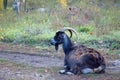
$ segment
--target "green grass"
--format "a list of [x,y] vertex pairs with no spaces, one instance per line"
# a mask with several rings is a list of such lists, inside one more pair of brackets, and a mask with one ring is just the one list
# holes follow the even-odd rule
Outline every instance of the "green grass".
[[0,58],[0,62],[8,61],[8,60],[4,58]]
[[[42,42],[42,40],[46,40],[47,38],[47,40],[51,38],[53,33],[53,31],[54,30],[50,29],[49,21],[48,23],[45,17],[46,15],[46,13],[44,17],[42,17],[43,14],[35,13],[37,14],[32,13],[31,15],[25,15],[20,18],[21,17],[17,18],[13,18],[13,22],[10,22],[4,23],[4,19],[2,23],[1,21],[0,34],[0,40],[4,42],[22,43],[39,43],[40,39]],[[11,17],[8,16],[8,20],[6,21],[9,21]],[[15,14],[11,14],[12,17]],[[15,17],[17,17],[16,15]],[[37,20],[38,19],[40,20]]]
[[[81,8],[83,12],[80,12],[79,15],[75,15],[73,20],[72,19],[71,17],[68,17],[68,13],[67,6],[65,9],[61,7],[60,3],[55,1],[50,2],[46,3],[45,1],[33,1],[31,2],[28,0],[28,7],[40,8],[41,7],[49,7],[50,11],[43,12],[39,12],[35,10],[28,12],[30,13],[25,13],[21,12],[19,15],[17,14],[13,11],[12,10],[10,6],[13,5],[10,3],[7,10],[8,11],[1,11],[0,20],[0,41],[4,42],[8,42],[17,44],[21,43],[30,44],[40,44],[40,46],[44,46],[45,47],[49,45],[49,41],[54,35],[57,30],[62,27],[65,26],[74,28],[78,33],[79,40],[76,42],[81,42],[92,41],[97,40],[95,41],[104,40],[120,40],[120,35],[119,37],[120,31],[120,19],[119,17],[120,11],[119,7],[116,7],[111,4],[113,3],[109,3],[109,5],[106,0],[105,5],[107,5],[108,6],[102,8],[96,5],[88,3],[88,1],[69,1],[67,0],[68,5],[70,4],[76,6],[78,6],[78,8]],[[89,19],[90,19],[86,24],[82,19],[82,18],[79,19],[79,17],[83,17],[85,12],[87,12],[90,14]],[[84,23],[80,24],[71,24],[73,23],[68,21],[75,21],[75,20],[79,20],[82,21]],[[74,41],[75,41],[75,36],[71,39]],[[115,42],[112,47],[117,46]],[[43,4],[41,5],[38,4]]]

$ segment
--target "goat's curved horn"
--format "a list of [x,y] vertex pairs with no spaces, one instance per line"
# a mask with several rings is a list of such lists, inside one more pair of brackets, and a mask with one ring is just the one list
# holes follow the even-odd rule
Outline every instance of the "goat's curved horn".
[[58,31],[63,31],[63,32],[67,30],[70,32],[70,39],[72,36],[72,32],[74,32],[78,40],[78,38],[77,33],[74,29],[69,27],[66,27],[61,29]]

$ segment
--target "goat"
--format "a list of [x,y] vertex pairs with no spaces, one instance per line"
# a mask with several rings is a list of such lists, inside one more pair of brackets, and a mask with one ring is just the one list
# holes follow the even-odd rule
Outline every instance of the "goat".
[[[58,51],[59,45],[62,44],[63,50],[65,54],[64,65],[66,66],[64,70],[60,70],[59,73],[64,74],[80,74],[95,73],[104,73],[106,68],[106,65],[104,57],[97,51],[91,48],[89,48],[81,44],[77,44],[73,43],[72,42],[70,38],[72,37],[72,35],[73,31],[76,35],[77,37],[77,32],[72,28],[68,27],[64,27],[66,28],[63,28],[57,31],[54,37],[54,38],[51,39],[51,44],[55,46],[56,51]],[[70,37],[64,32],[67,30],[70,32],[70,35],[71,33]]]

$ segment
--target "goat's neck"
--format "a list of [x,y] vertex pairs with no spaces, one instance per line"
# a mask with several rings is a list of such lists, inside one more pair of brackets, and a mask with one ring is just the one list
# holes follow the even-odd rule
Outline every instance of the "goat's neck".
[[67,55],[68,55],[72,46],[72,43],[70,39],[66,34],[64,37],[63,49],[66,56]]

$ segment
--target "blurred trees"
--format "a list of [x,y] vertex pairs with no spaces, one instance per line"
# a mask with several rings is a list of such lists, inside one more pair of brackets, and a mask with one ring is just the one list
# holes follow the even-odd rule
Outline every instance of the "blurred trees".
[[27,4],[27,0],[13,0],[13,10],[14,10],[18,13],[22,12],[20,11],[25,11],[26,13],[27,9],[27,5],[25,4]]
[[0,0],[0,10],[4,9],[3,8],[3,0]]
[[0,0],[0,10],[4,9],[2,8],[7,9],[8,0]]
[[67,7],[67,1],[65,0],[59,0],[59,1],[61,4],[63,8]]
[[3,2],[4,6],[4,9],[7,9],[7,6],[8,0],[4,0]]

